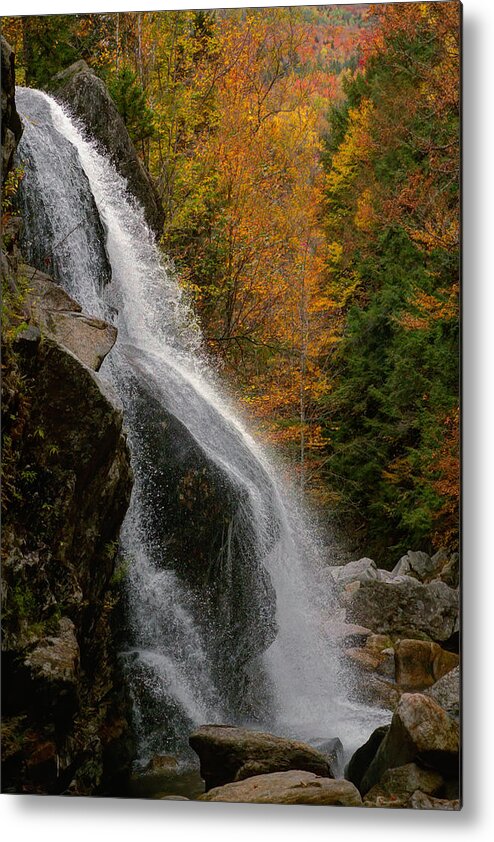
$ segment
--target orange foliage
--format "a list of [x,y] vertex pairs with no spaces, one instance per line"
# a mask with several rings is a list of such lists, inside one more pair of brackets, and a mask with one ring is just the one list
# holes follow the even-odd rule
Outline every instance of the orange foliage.
[[444,322],[455,320],[458,315],[458,298],[459,288],[456,282],[449,290],[443,289],[437,291],[435,295],[428,294],[421,290],[416,290],[413,302],[415,313],[407,312],[401,314],[399,321],[402,326],[409,330],[426,330],[430,328],[432,322]]
[[438,530],[435,540],[437,545],[446,543],[446,545],[451,546],[458,532],[460,479],[461,468],[460,455],[460,415],[459,408],[455,408],[444,420],[444,439],[437,453],[434,468],[439,473],[439,478],[435,480],[433,484],[437,492],[444,498],[445,502],[436,516]]

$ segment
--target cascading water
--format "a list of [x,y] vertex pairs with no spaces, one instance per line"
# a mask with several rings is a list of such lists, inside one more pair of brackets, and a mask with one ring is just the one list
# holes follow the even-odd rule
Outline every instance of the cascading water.
[[133,703],[141,759],[162,752],[186,753],[187,737],[194,726],[210,721],[253,724],[306,739],[337,735],[352,749],[383,719],[382,712],[351,708],[345,701],[343,681],[334,649],[323,627],[334,605],[333,595],[317,584],[321,552],[312,530],[264,453],[247,431],[202,352],[200,331],[172,271],[167,267],[144,220],[143,211],[127,193],[125,181],[58,103],[42,92],[18,88],[17,101],[25,129],[17,155],[26,173],[22,186],[26,257],[41,270],[49,271],[88,312],[117,324],[118,342],[103,364],[102,375],[112,382],[123,404],[135,478],[131,504],[121,533],[122,551],[127,563],[128,645],[122,655]]

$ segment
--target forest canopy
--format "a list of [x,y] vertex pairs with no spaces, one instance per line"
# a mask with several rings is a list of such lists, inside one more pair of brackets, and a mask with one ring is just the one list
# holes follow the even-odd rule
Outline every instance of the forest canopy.
[[266,442],[278,448],[296,470],[301,490],[326,513],[331,512],[368,554],[385,560],[408,548],[456,548],[458,540],[459,430],[460,112],[460,5],[456,2],[424,3],[14,17],[2,19],[2,32],[15,49],[19,84],[49,89],[51,77],[81,57],[106,81],[140,155],[155,181],[166,218],[160,245],[172,260],[199,317],[209,353],[228,376]]

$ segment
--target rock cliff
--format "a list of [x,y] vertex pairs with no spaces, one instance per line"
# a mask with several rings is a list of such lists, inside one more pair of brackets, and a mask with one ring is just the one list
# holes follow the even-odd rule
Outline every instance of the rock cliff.
[[[119,529],[128,505],[132,483],[129,455],[122,424],[122,413],[106,383],[45,328],[42,332],[33,317],[33,307],[4,355],[8,371],[4,381],[4,443],[7,459],[7,480],[3,494],[2,635],[4,752],[3,791],[63,792],[70,786],[79,793],[92,793],[103,784],[105,753],[127,727],[119,702],[110,621],[116,597],[112,587]],[[85,354],[97,359],[102,350],[92,343],[83,333]]]
[[2,185],[5,181],[11,168],[14,152],[22,134],[22,125],[15,106],[15,86],[14,63],[14,54],[10,46],[1,35],[1,135],[2,157]]
[[[24,264],[18,245],[21,222],[8,207],[3,219],[2,268],[3,315],[2,327],[2,791],[17,792],[89,794],[116,790],[121,747],[130,739],[112,639],[111,619],[117,596],[115,573],[119,529],[129,503],[132,475],[121,410],[108,385],[95,373],[116,339],[115,328],[85,313],[51,278]],[[12,51],[2,38],[2,104],[3,180],[8,177],[21,123],[15,109]]]
[[140,202],[144,209],[147,223],[158,237],[162,232],[164,215],[153,181],[137,155],[123,120],[104,83],[92,70],[84,60],[80,60],[56,76],[52,81],[51,92],[59,101],[68,105],[72,113],[81,120],[90,133],[110,156],[120,174],[127,180],[130,192]]

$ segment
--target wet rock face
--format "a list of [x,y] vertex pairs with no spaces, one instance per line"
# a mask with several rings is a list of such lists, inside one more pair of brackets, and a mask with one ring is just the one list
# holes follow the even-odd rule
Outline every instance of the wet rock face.
[[240,669],[253,658],[266,650],[276,636],[275,595],[268,573],[257,557],[254,530],[248,522],[248,532],[240,517],[246,502],[245,491],[235,485],[230,476],[210,460],[184,425],[158,402],[146,382],[132,376],[132,448],[137,464],[146,466],[136,477],[137,489],[146,507],[147,552],[158,567],[163,565],[163,546],[179,575],[193,591],[201,606],[200,620],[206,636],[213,629],[210,640],[216,647],[214,662],[216,666],[215,681],[234,706],[245,706],[249,697],[248,681]]
[[[108,545],[115,541],[128,504],[132,479],[126,441],[122,431],[122,415],[108,386],[72,355],[55,342],[47,338],[42,341],[28,331],[26,337],[21,334],[17,343],[29,389],[30,419],[22,445],[19,500],[12,513],[12,520],[18,524],[16,545],[11,560],[27,551],[37,554],[40,570],[44,571],[56,602],[68,607],[91,629],[91,615],[98,604],[112,574],[115,548],[110,551]],[[47,593],[42,604],[50,605]]]
[[343,780],[336,780],[319,776],[309,772],[299,771],[288,771],[254,776],[246,780],[229,784],[213,789],[198,798],[202,801],[247,803],[284,804],[305,804],[333,806],[356,807],[362,806],[362,801],[357,789],[350,782]]
[[10,171],[15,150],[22,134],[22,125],[15,104],[15,88],[14,55],[12,49],[4,37],[0,35],[1,41],[1,135],[2,157],[2,184],[4,183]]
[[130,191],[144,208],[147,222],[158,238],[162,232],[164,216],[152,179],[138,157],[123,120],[118,111],[105,84],[89,67],[82,59],[60,73],[52,80],[51,93],[61,102],[68,106],[73,114],[82,121],[93,138],[97,140],[112,159],[119,173],[127,180]]
[[189,737],[190,745],[199,756],[201,764],[201,775],[205,781],[206,791],[216,787],[221,787],[228,783],[275,772],[285,772],[289,770],[300,770],[327,778],[332,778],[329,760],[320,752],[306,744],[272,735],[229,726],[208,725],[200,728]]
[[128,505],[132,483],[129,454],[122,426],[122,414],[106,384],[69,351],[31,324],[15,340],[15,354],[25,388],[23,429],[17,443],[15,490],[3,520],[2,619],[2,709],[7,735],[7,753],[4,757],[2,785],[5,792],[63,792],[72,782],[72,792],[89,795],[100,785],[105,751],[118,732],[125,732],[125,721],[117,729],[110,699],[117,678],[109,624],[112,602],[108,588],[114,569],[119,529]]

